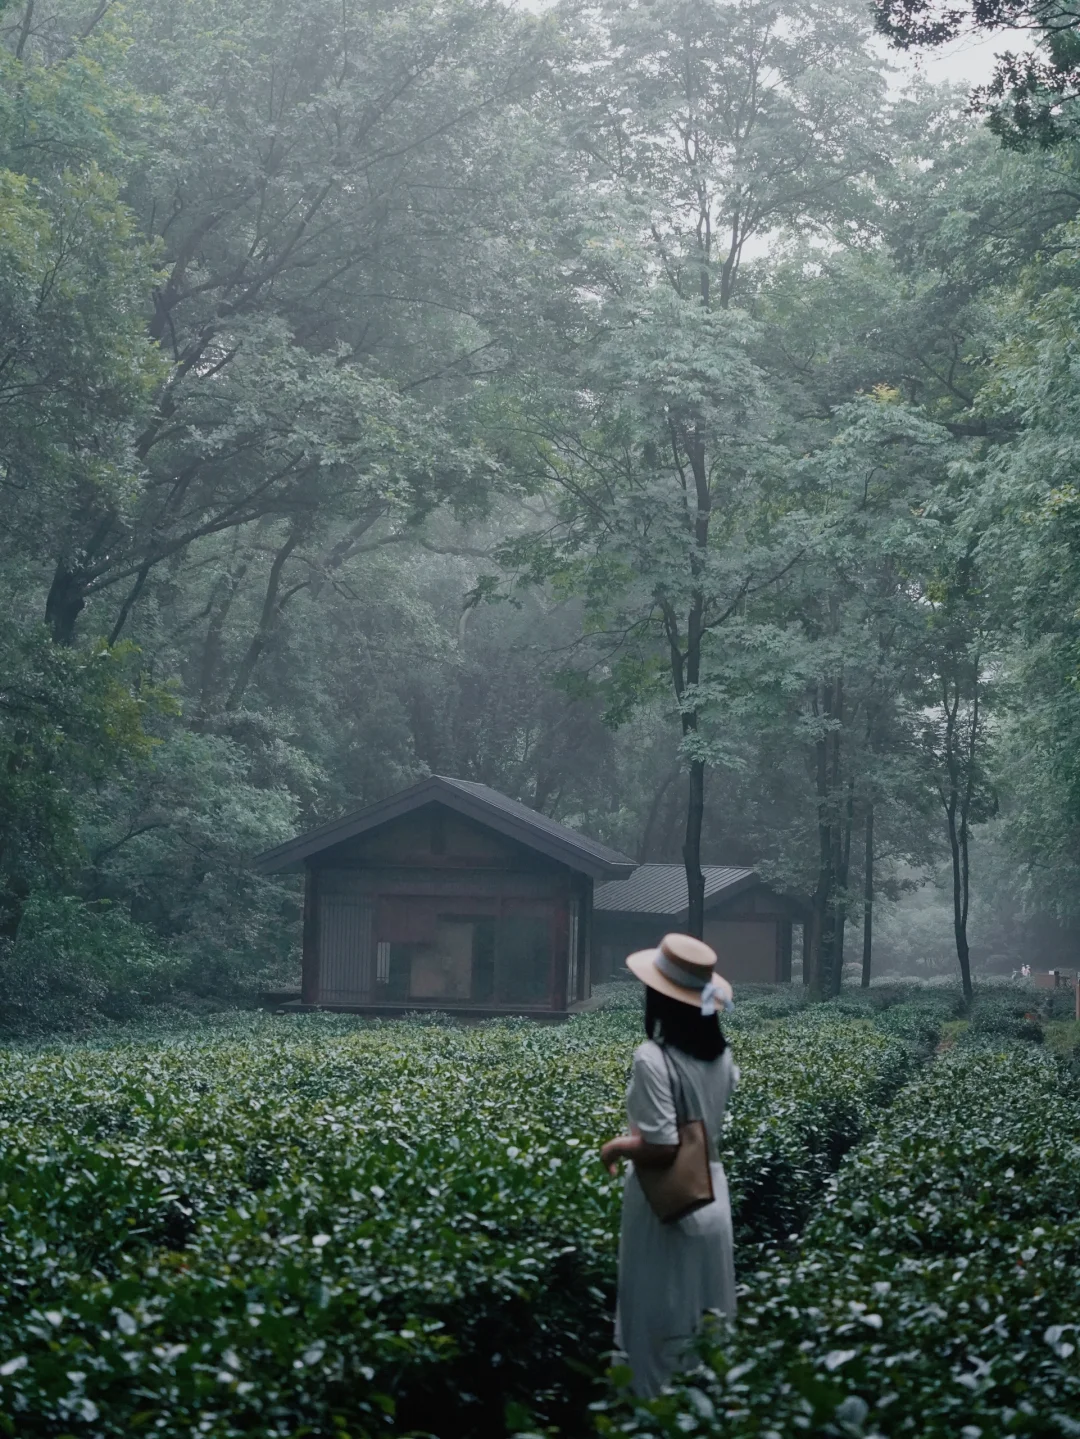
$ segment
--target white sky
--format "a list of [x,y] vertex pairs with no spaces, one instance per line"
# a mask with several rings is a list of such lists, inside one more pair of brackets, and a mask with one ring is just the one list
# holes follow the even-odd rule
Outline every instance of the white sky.
[[[1031,37],[1024,32],[1004,30],[990,35],[974,35],[960,38],[951,44],[923,52],[913,51],[905,52],[891,48],[883,38],[874,41],[899,72],[896,77],[897,87],[902,87],[905,76],[921,75],[932,83],[954,83],[970,88],[988,81],[993,73],[995,55],[1008,51],[1021,51],[1029,47]],[[505,0],[509,4],[534,13],[542,12],[551,6],[556,0]]]
[[987,82],[993,73],[995,55],[1009,51],[1018,52],[1027,49],[1030,42],[1029,36],[1022,32],[1000,31],[990,35],[974,35],[960,38],[948,45],[929,50],[904,52],[883,46],[883,51],[900,73],[897,77],[919,75],[933,83],[955,83],[970,88]]

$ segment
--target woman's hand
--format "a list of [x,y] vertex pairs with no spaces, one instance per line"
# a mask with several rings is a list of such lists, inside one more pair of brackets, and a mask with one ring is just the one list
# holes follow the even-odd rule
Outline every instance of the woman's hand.
[[608,1141],[601,1147],[600,1154],[601,1160],[611,1175],[615,1175],[618,1170],[618,1164],[624,1153],[622,1145],[629,1140],[629,1136],[621,1136]]
[[644,1140],[638,1132],[621,1136],[610,1140],[601,1147],[600,1157],[611,1175],[617,1174],[619,1160],[629,1158],[637,1167],[652,1168],[665,1168],[673,1162],[678,1149],[678,1145],[657,1145]]

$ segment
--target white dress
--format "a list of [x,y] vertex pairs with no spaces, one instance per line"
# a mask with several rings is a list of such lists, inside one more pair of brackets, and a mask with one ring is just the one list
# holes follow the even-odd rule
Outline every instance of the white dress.
[[[688,1118],[704,1118],[708,1135],[715,1198],[712,1203],[671,1224],[662,1224],[650,1207],[630,1164],[624,1189],[620,1239],[615,1342],[632,1370],[634,1392],[643,1398],[654,1397],[684,1361],[706,1309],[734,1315],[736,1305],[732,1223],[726,1178],[716,1150],[729,1095],[739,1077],[729,1048],[715,1061],[701,1061],[669,1047],[666,1053],[682,1077]],[[626,1103],[630,1127],[651,1143],[667,1146],[678,1142],[675,1105],[669,1073],[660,1046],[649,1040],[636,1049]]]

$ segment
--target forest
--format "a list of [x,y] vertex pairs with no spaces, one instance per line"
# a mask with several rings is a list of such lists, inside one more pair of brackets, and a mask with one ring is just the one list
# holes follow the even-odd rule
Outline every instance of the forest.
[[[301,907],[295,884],[254,874],[253,854],[431,772],[480,780],[639,859],[687,863],[692,904],[700,862],[746,864],[814,903],[807,983],[822,997],[887,970],[972,976],[1074,962],[1080,915],[1080,243],[1080,143],[1072,117],[1075,29],[1050,23],[974,97],[899,68],[902,47],[948,39],[965,17],[906,0],[597,0],[526,8],[489,0],[6,0],[0,13],[0,1014],[5,1033],[37,1032],[170,1003],[237,1003],[296,976]],[[970,24],[1022,27],[1040,13],[1014,3],[976,6]]]

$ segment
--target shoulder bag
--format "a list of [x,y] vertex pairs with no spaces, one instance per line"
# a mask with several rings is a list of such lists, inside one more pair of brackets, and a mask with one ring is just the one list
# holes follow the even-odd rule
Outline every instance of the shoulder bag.
[[673,1223],[712,1202],[714,1198],[706,1125],[702,1118],[689,1120],[682,1078],[669,1056],[664,1045],[660,1045],[671,1083],[676,1115],[678,1144],[673,1162],[665,1167],[634,1166],[638,1182],[655,1214],[665,1224]]

